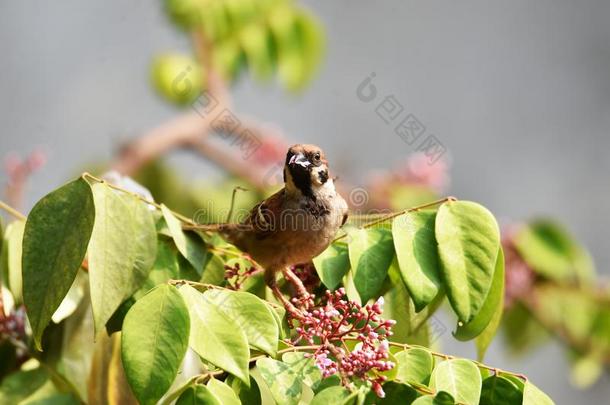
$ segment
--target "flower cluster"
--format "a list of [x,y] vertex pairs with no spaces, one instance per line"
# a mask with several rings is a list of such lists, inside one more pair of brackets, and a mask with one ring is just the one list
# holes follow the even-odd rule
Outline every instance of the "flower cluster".
[[9,339],[15,341],[24,341],[26,336],[25,325],[25,311],[23,307],[17,309],[12,311],[7,315],[5,315],[2,305],[0,305],[0,342],[2,342]]
[[228,265],[224,265],[225,273],[224,277],[227,282],[230,289],[237,290],[241,289],[243,284],[247,278],[259,272],[261,270],[255,266],[249,267],[242,271],[241,268],[240,263],[236,262],[233,266]]
[[349,385],[354,377],[371,384],[373,389],[379,397],[383,397],[384,393],[381,384],[387,379],[382,373],[393,368],[394,364],[389,360],[388,337],[392,335],[391,327],[395,324],[395,320],[384,320],[381,316],[383,309],[383,300],[381,296],[376,303],[362,306],[355,302],[345,299],[345,290],[341,288],[334,292],[326,291],[324,303],[311,309],[300,308],[303,314],[298,320],[299,326],[295,328],[297,335],[296,343],[304,341],[311,345],[318,345],[318,348],[312,355],[324,378],[338,373],[345,385]]

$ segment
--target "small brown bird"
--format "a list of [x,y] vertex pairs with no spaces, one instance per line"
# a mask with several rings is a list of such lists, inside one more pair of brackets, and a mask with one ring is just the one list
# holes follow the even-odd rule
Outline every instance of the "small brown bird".
[[265,282],[277,293],[275,274],[280,271],[294,282],[296,278],[287,266],[307,262],[325,250],[334,239],[338,230],[347,221],[348,209],[347,202],[336,192],[333,180],[329,173],[328,163],[323,152],[318,146],[309,144],[297,144],[288,149],[283,172],[285,187],[255,206],[241,224],[223,226],[218,229],[228,240],[240,249],[247,253],[265,269]]

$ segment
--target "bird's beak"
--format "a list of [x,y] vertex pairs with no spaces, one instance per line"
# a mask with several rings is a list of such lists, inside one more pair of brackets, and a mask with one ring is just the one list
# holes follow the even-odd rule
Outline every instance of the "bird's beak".
[[312,164],[308,161],[304,154],[300,153],[295,155],[294,155],[290,158],[289,163],[289,165],[293,166],[297,164],[305,168],[306,168]]

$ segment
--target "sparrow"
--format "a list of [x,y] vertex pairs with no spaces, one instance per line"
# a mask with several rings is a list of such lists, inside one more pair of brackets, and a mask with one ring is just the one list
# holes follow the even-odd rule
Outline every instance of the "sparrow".
[[[218,228],[221,234],[239,249],[248,254],[265,269],[265,281],[279,298],[276,282],[276,273],[281,272],[296,285],[302,285],[296,276],[289,270],[289,266],[307,262],[325,250],[334,239],[340,227],[346,222],[348,214],[348,205],[335,188],[334,181],[329,172],[328,160],[320,147],[310,144],[298,144],[290,147],[286,155],[283,171],[284,187],[270,197],[254,206],[241,224],[227,224]],[[299,294],[306,294],[305,290],[297,287]]]

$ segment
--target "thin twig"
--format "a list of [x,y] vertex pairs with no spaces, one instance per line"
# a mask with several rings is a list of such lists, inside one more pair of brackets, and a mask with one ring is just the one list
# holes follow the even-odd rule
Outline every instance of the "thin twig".
[[0,209],[4,210],[16,218],[20,220],[25,220],[28,218],[27,217],[16,209],[12,207],[6,203],[0,200]]

